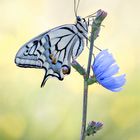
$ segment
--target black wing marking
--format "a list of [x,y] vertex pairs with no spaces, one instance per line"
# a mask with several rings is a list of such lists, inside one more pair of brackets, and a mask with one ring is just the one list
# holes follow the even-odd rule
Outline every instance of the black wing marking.
[[76,59],[82,52],[84,48],[84,41],[78,36],[76,37],[78,38],[74,45],[72,52],[72,55],[73,59]]
[[83,50],[83,47],[81,42],[82,38],[79,37],[73,30],[73,25],[64,25],[66,26],[61,26],[53,29],[33,39],[21,47],[21,48],[18,52],[15,59],[15,62],[18,66],[26,68],[44,68],[45,70],[45,75],[41,85],[41,87],[44,86],[47,79],[51,77],[55,77],[59,79],[59,80],[63,80],[65,74],[69,74],[70,72],[70,67],[71,57],[75,58],[81,53],[79,53],[82,47]]

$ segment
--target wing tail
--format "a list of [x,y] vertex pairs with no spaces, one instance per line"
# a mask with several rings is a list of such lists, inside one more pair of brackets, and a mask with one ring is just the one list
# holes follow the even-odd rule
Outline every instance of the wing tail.
[[43,79],[43,80],[41,84],[41,88],[43,88],[48,78],[47,73],[46,71]]
[[45,74],[43,80],[41,84],[41,88],[44,87],[45,84],[48,79],[52,77],[57,78],[61,81],[64,79],[64,75],[62,73],[60,74],[59,72],[55,72],[52,68],[49,68],[47,71],[45,68]]

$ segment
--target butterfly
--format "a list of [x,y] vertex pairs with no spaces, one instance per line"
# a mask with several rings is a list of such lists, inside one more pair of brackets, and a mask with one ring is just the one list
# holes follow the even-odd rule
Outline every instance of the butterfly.
[[[76,0],[74,0],[74,8],[76,19],[76,23],[74,24],[68,24],[60,26],[57,27],[47,31],[48,32],[43,33],[36,37],[32,39],[21,47],[17,53],[15,58],[15,62],[17,66],[25,68],[34,68],[45,69],[45,73],[41,86],[42,87],[44,86],[48,78],[53,77],[55,77],[59,79],[59,80],[63,80],[65,75],[70,74],[71,68],[71,63],[72,59],[76,59],[82,52],[84,48],[85,40],[88,40],[88,28],[89,24],[87,20],[84,18],[79,17],[81,16],[77,16],[77,12],[80,0],[78,2],[77,7],[76,4]],[[92,17],[93,14],[89,16]]]

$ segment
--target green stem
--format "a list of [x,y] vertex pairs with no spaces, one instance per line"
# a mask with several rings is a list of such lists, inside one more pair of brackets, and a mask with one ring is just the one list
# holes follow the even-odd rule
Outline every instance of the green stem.
[[95,39],[97,38],[100,31],[101,22],[102,22],[107,15],[107,13],[101,10],[99,10],[98,12],[97,10],[97,15],[95,19],[92,24],[92,29],[90,39],[90,46],[89,55],[87,69],[86,75],[84,75],[84,88],[83,103],[82,121],[81,134],[80,140],[85,140],[86,136],[86,131],[87,115],[87,111],[88,95],[88,82],[90,74],[90,70],[92,58],[93,48]]
[[[80,140],[85,140],[86,134],[86,127],[87,113],[87,109],[88,95],[88,80],[90,73],[90,68],[92,59],[92,55],[94,43],[94,34],[93,29],[92,27],[91,36],[90,47],[89,54],[88,63],[87,70],[87,74],[84,78],[84,89],[83,104],[83,110],[82,125],[81,132],[81,136]],[[94,24],[93,22],[92,24]]]
[[87,108],[88,94],[88,84],[86,80],[84,80],[84,90],[83,103],[83,113],[82,122],[81,135],[80,140],[85,140],[86,135],[85,131],[86,133],[86,126],[87,112]]

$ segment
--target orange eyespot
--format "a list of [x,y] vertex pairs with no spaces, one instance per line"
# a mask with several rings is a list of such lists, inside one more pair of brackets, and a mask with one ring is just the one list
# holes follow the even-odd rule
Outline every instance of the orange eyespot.
[[69,70],[63,69],[62,68],[62,72],[64,75],[69,73]]
[[70,68],[66,67],[65,65],[62,69],[62,73],[65,75],[70,73]]

